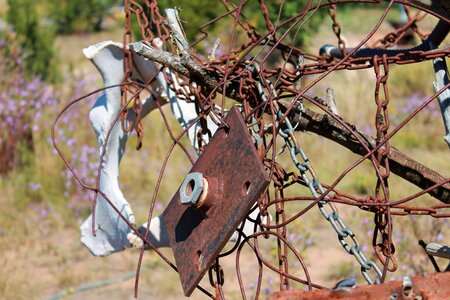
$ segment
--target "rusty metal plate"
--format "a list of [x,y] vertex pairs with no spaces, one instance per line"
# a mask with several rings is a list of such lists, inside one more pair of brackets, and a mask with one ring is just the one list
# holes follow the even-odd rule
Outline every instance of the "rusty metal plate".
[[238,109],[233,107],[224,120],[230,129],[221,128],[217,131],[201,155],[192,168],[190,172],[200,172],[206,177],[214,178],[221,181],[222,197],[217,200],[206,216],[193,206],[188,206],[180,204],[180,193],[178,189],[164,212],[164,220],[185,295],[189,296],[193,291],[238,226],[245,218],[254,204],[264,191],[270,182],[255,148],[248,131]]
[[411,278],[412,284],[412,288],[410,291],[410,297],[405,295],[402,286],[402,281],[394,281],[382,284],[376,285],[359,286],[352,289],[337,291],[328,290],[326,289],[310,291],[293,290],[276,292],[269,296],[269,300],[343,300],[376,299],[420,299],[433,300],[450,299],[450,272],[436,273],[425,277],[419,276]]

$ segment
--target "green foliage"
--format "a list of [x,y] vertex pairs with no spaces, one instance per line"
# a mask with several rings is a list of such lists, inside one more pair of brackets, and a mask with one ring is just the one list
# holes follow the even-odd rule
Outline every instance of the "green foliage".
[[190,42],[194,41],[199,33],[198,29],[203,25],[209,21],[222,14],[226,12],[225,7],[221,4],[215,1],[187,0],[158,0],[158,5],[162,14],[166,8],[175,8],[180,9],[180,17],[184,24],[184,28],[186,32],[187,37]]
[[25,57],[25,67],[27,75],[39,75],[43,80],[54,81],[57,76],[57,70],[55,62],[55,53],[53,48],[54,40],[54,36],[51,28],[42,26],[39,20],[35,2],[31,0],[7,0],[8,5],[7,20],[13,27]]
[[[302,47],[307,43],[308,43],[312,36],[316,33],[324,18],[323,17],[326,13],[326,9],[323,8],[316,11],[313,10],[306,13],[301,20],[290,33],[287,38],[287,42],[294,42],[295,46]],[[280,24],[279,25],[290,18],[304,12],[307,6],[307,1],[293,1],[287,2],[280,0],[276,0],[272,1],[264,1],[268,9],[270,19],[274,25]],[[260,8],[254,5],[260,5],[256,1],[252,1],[247,13],[251,18],[257,20],[257,29],[262,33],[266,31],[264,18]],[[295,20],[293,20],[282,27],[278,34],[284,33]],[[254,8],[250,6],[255,6]]]
[[50,1],[50,8],[52,19],[56,27],[56,32],[67,34],[67,33],[80,32],[99,31],[104,18],[107,12],[112,6],[112,5],[122,1],[114,0],[65,0],[61,1]]
[[[176,8],[180,9],[180,17],[183,23],[186,34],[189,41],[193,42],[203,35],[199,30],[200,27],[213,19],[225,14],[227,10],[224,5],[215,1],[183,0],[158,0],[159,7],[162,13],[166,8]],[[278,24],[298,14],[304,10],[307,2],[297,1],[286,3],[282,6],[283,1],[266,1],[271,21],[276,25],[280,9],[281,11]],[[294,39],[295,34],[295,42],[296,46],[303,46],[308,40],[317,30],[322,21],[322,17],[326,10],[321,9],[310,17],[306,16],[304,20],[308,19],[304,24],[300,20],[301,28],[297,34],[295,28],[288,37],[288,42]],[[247,1],[243,7],[241,13],[241,20],[246,19],[262,34],[267,33],[267,28],[265,24],[265,20],[260,7],[259,1]],[[208,26],[205,30],[209,35],[214,37],[220,33],[224,33],[231,34],[232,24],[235,18],[229,14],[223,21],[219,21]],[[138,41],[141,37],[136,23],[133,19],[133,32]],[[290,22],[277,33],[283,33],[292,22]]]

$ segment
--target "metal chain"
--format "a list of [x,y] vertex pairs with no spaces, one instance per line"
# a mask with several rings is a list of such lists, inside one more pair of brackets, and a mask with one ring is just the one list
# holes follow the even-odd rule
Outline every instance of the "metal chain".
[[421,40],[425,40],[428,36],[427,34],[422,33],[416,23],[424,19],[427,15],[426,13],[423,13],[419,11],[417,11],[414,17],[411,17],[410,7],[406,5],[403,5],[403,7],[407,16],[407,18],[409,23],[412,19],[416,19],[416,20],[411,27],[413,31],[414,31]]
[[[148,43],[152,44],[156,36],[162,40],[163,45],[153,45],[156,47],[169,47],[172,51],[177,49],[171,39],[170,31],[158,8],[157,1],[153,0],[146,0],[141,4],[134,0],[125,0],[125,8],[126,18],[124,36],[125,70],[124,83],[130,83],[122,88],[122,106],[128,102],[126,90],[133,92],[133,82],[131,78],[133,62],[131,53],[126,44],[132,42],[131,21],[132,14],[136,17],[140,33],[143,40]],[[177,76],[173,77],[167,69],[163,68],[162,72],[171,89],[176,92],[178,99],[190,102],[194,97],[196,106],[197,114],[206,116],[213,107],[212,103],[207,98],[201,91],[201,86],[187,80],[182,80]],[[143,132],[143,128],[140,116],[141,116],[142,104],[141,100],[138,95],[132,102],[132,107],[137,116],[136,120],[136,124],[130,124],[126,129],[126,112],[124,112],[121,119],[124,130],[129,131],[133,129],[138,133],[138,149],[142,142]],[[201,152],[209,139],[211,138],[211,132],[207,129],[206,117],[200,119],[200,129],[197,134],[197,145],[196,149]]]
[[328,8],[328,13],[331,18],[333,23],[332,26],[333,31],[336,36],[338,40],[338,47],[342,54],[343,52],[344,54],[345,47],[345,43],[341,37],[341,28],[339,23],[336,18],[336,5],[334,4],[330,4]]
[[[134,94],[140,89],[140,85],[135,85],[132,76],[133,60],[131,52],[128,47],[129,43],[133,42],[133,36],[131,26],[132,16],[135,15],[139,28],[143,40],[151,43],[155,37],[152,28],[157,30],[158,37],[162,38],[163,44],[169,35],[168,30],[163,25],[163,18],[159,12],[158,6],[156,0],[144,0],[145,7],[134,0],[125,0],[124,4],[125,18],[125,25],[123,37],[124,67],[124,75],[121,88],[121,104],[123,108],[129,103],[128,93]],[[136,116],[135,123],[131,123],[128,119],[128,109],[124,109],[120,117],[122,127],[125,132],[129,132],[135,129],[137,136],[137,149],[141,149],[144,134],[141,114],[143,107],[142,98],[141,100],[139,92],[131,103],[131,107]]]
[[[224,272],[219,262],[219,258],[217,258],[213,264],[211,266],[208,271],[209,283],[210,281],[211,286],[215,288],[216,300],[221,300],[225,299],[223,291],[223,287],[225,280],[224,276]],[[213,273],[214,271],[215,275],[214,277]]]
[[[334,204],[328,201],[329,197],[325,196],[324,200],[318,202],[319,209],[323,216],[331,225],[337,234],[340,243],[347,253],[353,255],[361,266],[361,272],[366,281],[370,284],[380,283],[382,273],[373,260],[368,260],[362,251],[362,248],[356,236],[351,229],[346,226]],[[303,150],[299,145],[299,143],[294,134],[294,127],[289,118],[285,118],[276,101],[273,101],[277,122],[277,127],[280,128],[279,122],[284,118],[284,129],[280,129],[279,134],[284,140],[285,144],[289,151],[292,161],[297,168],[303,181],[315,198],[319,198],[325,191],[314,171],[307,156]],[[269,101],[264,91],[262,82],[258,80],[257,87],[263,101]],[[275,95],[275,90],[269,81],[265,81],[271,89],[271,93]],[[371,278],[369,272],[372,268],[375,272],[375,278]],[[303,105],[300,101],[300,108],[303,109]]]
[[[288,258],[288,248],[283,240],[286,240],[287,234],[287,230],[286,226],[277,226],[277,251],[279,267],[280,275],[280,290],[289,290],[289,281],[287,277],[282,274],[289,274]],[[276,224],[280,225],[286,222],[286,215],[284,207],[284,201],[279,201],[276,205]],[[278,200],[284,198],[282,186],[276,186],[275,195],[275,200]],[[274,182],[275,186],[277,184]]]
[[156,36],[160,38],[164,44],[169,36],[169,31],[165,25],[164,27],[164,19],[160,13],[158,6],[157,1],[153,0],[145,0],[145,8],[140,4],[134,0],[127,0],[125,5],[125,9],[129,10],[129,12],[135,15],[141,35],[143,40],[151,43],[155,36],[152,29],[156,31]]
[[[389,74],[389,67],[386,54],[381,58],[375,55],[373,62],[376,79],[375,95],[374,96],[377,107],[375,122],[377,132],[376,141],[377,146],[381,144],[388,132],[390,125],[388,106],[390,100],[387,82]],[[387,214],[386,208],[376,210],[374,218],[375,226],[373,241],[373,246],[376,254],[380,261],[392,272],[397,269],[397,263],[393,255],[395,249],[392,240],[392,223],[391,216]],[[390,142],[388,139],[381,148],[376,152],[377,166],[380,176],[377,181],[375,192],[375,198],[377,202],[384,203],[388,203],[390,198],[388,180],[390,173],[388,155],[390,152]],[[379,232],[381,236],[381,242],[377,242]],[[383,98],[380,97],[380,90],[383,89]],[[383,74],[381,74],[380,65],[382,65],[383,70]],[[392,266],[389,268],[389,262],[392,262]],[[382,169],[381,165],[385,166]]]
[[[288,251],[289,250],[284,241],[287,239],[287,226],[282,226],[286,221],[286,215],[284,205],[284,201],[277,201],[276,205],[276,209],[275,220],[277,225],[277,252],[280,275],[280,290],[289,290],[290,286],[289,283],[289,279],[283,274],[289,274]],[[274,179],[275,193],[275,200],[284,199],[283,189],[283,185],[282,180],[276,181]],[[259,94],[264,98],[265,96],[264,92],[263,87],[260,81],[257,81],[258,89]],[[259,67],[257,61],[255,64],[257,73],[259,73]],[[275,95],[275,90],[271,87],[271,91],[273,98]],[[271,83],[267,81],[269,84]]]
[[413,16],[410,14],[408,6],[404,6],[405,12],[407,16],[407,22],[397,29],[390,32],[382,38],[376,41],[371,47],[376,48],[384,49],[389,48],[398,44],[401,39],[406,35],[409,30],[411,30],[414,32],[423,40],[427,37],[419,31],[417,24],[419,22],[427,15],[425,14],[421,14],[418,12]]
[[[121,106],[124,107],[128,105],[128,93],[135,93],[139,87],[133,84],[132,75],[132,68],[133,64],[132,55],[127,45],[133,41],[131,26],[131,18],[133,11],[131,7],[133,0],[125,0],[125,28],[123,36],[124,67],[124,76],[122,82],[125,84],[121,86]],[[140,149],[142,145],[143,135],[143,127],[141,119],[142,101],[139,94],[132,100],[132,108],[136,115],[136,120],[134,124],[128,120],[128,108],[124,109],[120,117],[122,127],[125,132],[129,132],[134,129],[136,131],[138,140],[136,148]]]

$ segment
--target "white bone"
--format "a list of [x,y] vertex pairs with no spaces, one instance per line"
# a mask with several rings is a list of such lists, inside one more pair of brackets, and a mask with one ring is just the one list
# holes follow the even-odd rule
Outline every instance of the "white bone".
[[[124,132],[119,122],[113,124],[121,108],[120,103],[120,87],[115,87],[106,90],[104,94],[97,99],[89,114],[89,118],[97,137],[99,158],[103,150],[108,130],[113,126],[105,151],[101,167],[100,181],[99,188],[130,223],[135,224],[134,215],[130,206],[119,187],[119,165],[125,150],[128,134]],[[124,249],[131,246],[127,237],[130,232],[128,225],[120,217],[103,197],[99,196],[95,212],[95,218],[96,237],[92,232],[92,216],[89,216],[81,226],[81,241],[93,255],[104,256]],[[124,54],[121,43],[107,41],[89,47],[83,50],[84,55],[91,60],[102,76],[105,86],[117,85],[122,82],[124,74]],[[183,127],[187,128],[192,121],[197,117],[194,104],[178,100],[175,94],[168,86],[163,74],[159,73],[151,84],[152,96],[143,101],[143,107],[142,118],[157,107],[155,100],[169,99],[173,113]],[[133,73],[133,79],[145,82],[154,76],[158,71],[158,67],[154,62],[147,60],[140,56],[133,55],[134,66]],[[154,241],[156,246],[161,247],[168,246],[161,215],[152,219],[150,240]],[[199,126],[195,125],[188,130],[188,137],[193,145],[197,145],[196,137]],[[130,122],[137,118],[131,110],[128,115]]]
[[[135,224],[134,215],[130,206],[119,187],[119,164],[124,153],[128,134],[123,131],[120,122],[113,124],[121,109],[120,100],[121,87],[115,87],[106,90],[104,94],[97,99],[89,114],[89,119],[97,137],[99,158],[104,148],[105,152],[101,167],[99,188],[130,223]],[[130,230],[126,222],[122,220],[109,203],[100,195],[97,201],[95,212],[95,221],[96,237],[92,232],[92,214],[81,226],[81,241],[93,255],[104,256],[130,247],[127,237]],[[121,44],[108,41],[89,47],[83,51],[101,73],[105,86],[121,84],[124,73],[124,55]],[[152,84],[152,96],[143,101],[143,117],[157,107],[154,98],[167,97],[167,85],[162,75],[158,75],[157,79]],[[136,58],[141,68],[135,73],[142,77],[148,77],[154,75],[158,69],[154,63],[140,58]],[[104,146],[108,132],[113,127],[106,148]],[[136,117],[131,110],[129,116],[129,121],[133,121]]]
[[[439,105],[444,122],[445,132],[444,139],[450,148],[450,88],[445,89],[437,98],[439,102]],[[434,58],[433,62],[436,75],[436,80],[433,85],[436,92],[444,88],[450,82],[448,76],[448,72],[445,60],[442,58]]]
[[[170,246],[166,229],[163,223],[163,219],[162,215],[160,215],[152,219],[150,224],[150,228],[149,241],[157,248],[168,247]],[[127,237],[131,245],[136,248],[143,248],[144,244],[143,240],[137,235],[133,232],[130,232]],[[141,234],[145,236],[147,228],[148,223],[145,223],[138,229]]]
[[[128,134],[124,132],[119,121],[113,124],[121,109],[120,96],[120,87],[115,87],[106,90],[104,94],[97,99],[89,114],[90,122],[97,136],[99,157],[105,148],[105,153],[102,161],[99,188],[130,223],[135,224],[135,219],[131,207],[123,195],[119,185],[119,165],[125,150]],[[141,238],[136,235],[103,197],[98,197],[95,213],[96,237],[92,232],[92,215],[88,217],[81,226],[81,241],[93,255],[103,256],[120,251],[132,246],[141,248],[144,244]],[[124,54],[121,43],[107,41],[89,47],[83,50],[84,55],[91,60],[102,76],[105,86],[117,85],[122,82],[124,74]],[[160,102],[169,101],[172,112],[184,129],[188,127],[197,117],[194,103],[188,103],[177,98],[175,93],[169,87],[161,71],[150,85],[152,95],[143,101],[142,118],[157,107],[156,99]],[[158,65],[137,55],[133,54],[133,79],[146,82],[158,72]],[[170,246],[162,214],[151,219],[149,241],[157,248]],[[199,128],[198,122],[188,129],[187,135],[194,148],[198,151],[197,135]],[[247,221],[243,229],[246,236],[253,233],[253,223]],[[208,128],[213,135],[217,128],[208,116]],[[136,115],[129,109],[128,121],[135,121]],[[145,234],[147,227],[147,223],[137,228],[141,234]],[[176,77],[172,76],[175,86],[175,90],[179,88]],[[112,126],[107,145],[104,147],[107,135]],[[238,236],[236,232],[229,241],[235,241]],[[256,210],[251,214],[255,218],[260,210]],[[205,144],[209,141],[208,136],[204,136]]]

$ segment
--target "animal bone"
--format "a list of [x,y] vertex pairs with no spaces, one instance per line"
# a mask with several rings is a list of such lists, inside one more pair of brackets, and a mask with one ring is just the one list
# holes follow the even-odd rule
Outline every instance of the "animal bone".
[[[110,201],[112,206],[103,196],[99,195],[95,209],[95,236],[92,230],[93,220],[92,215],[87,218],[81,226],[81,241],[94,256],[104,256],[133,246],[141,248],[145,243],[134,232],[130,232],[129,226],[117,213],[113,207],[117,208],[121,213],[131,224],[135,225],[135,218],[129,203],[125,198],[119,186],[119,167],[125,148],[129,133],[124,131],[120,123],[115,121],[122,109],[121,104],[121,88],[117,86],[106,90],[104,94],[97,99],[89,114],[89,118],[98,142],[98,154],[100,159],[105,150],[101,164],[99,188]],[[163,74],[159,71],[159,67],[155,62],[137,54],[134,48],[140,44],[136,42],[130,51],[133,57],[132,79],[142,82],[147,82],[155,76],[151,84],[151,95],[143,101],[142,118],[158,106],[157,101],[164,104],[169,102],[172,112],[183,128],[187,130],[187,135],[193,147],[200,153],[197,137],[200,128],[198,123],[191,125],[198,116],[193,102],[189,103],[177,98],[175,93],[169,86]],[[124,76],[124,60],[125,56],[122,44],[111,41],[107,41],[89,47],[83,50],[86,57],[90,59],[102,76],[105,86],[112,86],[121,84]],[[162,214],[153,218],[150,222],[150,228],[149,241],[156,247],[168,247],[169,243]],[[247,235],[253,233],[253,223],[247,221],[242,231]],[[137,115],[129,108],[126,122],[134,124]],[[213,135],[217,129],[217,125],[208,117],[208,128]],[[137,229],[141,234],[145,235],[149,223],[145,223]],[[176,90],[178,89],[177,78],[169,72],[172,77]],[[153,45],[162,45],[159,39],[154,39]],[[259,209],[255,209],[251,216],[256,217],[259,213]],[[161,51],[160,47],[150,48],[150,51]],[[235,233],[230,241],[235,241],[239,235]],[[177,15],[169,12],[169,16],[176,19]],[[209,143],[208,136],[205,136],[203,143]],[[180,40],[185,37],[180,34]],[[188,45],[187,42],[180,45]]]
[[[444,139],[450,149],[450,89],[448,88],[441,93],[437,98],[439,102],[439,105],[443,119],[444,123],[445,130],[445,134]],[[442,89],[449,84],[448,72],[445,60],[441,58],[434,58],[433,62],[436,75],[436,80],[433,85],[436,93],[437,92]]]
[[[106,90],[104,94],[97,99],[89,114],[91,124],[96,134],[98,144],[99,158],[104,148],[105,152],[101,166],[100,181],[99,188],[130,223],[135,224],[134,215],[130,206],[119,187],[119,167],[121,159],[124,153],[127,140],[129,134],[123,131],[120,122],[114,123],[121,110],[120,99],[120,87],[114,87]],[[103,197],[99,196],[95,212],[96,218],[95,222],[96,236],[92,231],[92,215],[81,225],[81,241],[93,255],[104,256],[124,249],[131,246],[127,238],[130,229]],[[156,74],[156,79],[150,84],[152,95],[143,101],[142,118],[158,106],[156,101],[165,102],[169,100],[173,113],[183,128],[187,128],[197,116],[194,104],[178,100],[175,94],[169,87],[162,73],[158,73],[158,67],[154,62],[147,60],[140,56],[133,55],[134,66],[133,73],[133,79],[145,82]],[[86,48],[83,52],[87,58],[89,58],[99,71],[106,87],[122,83],[124,73],[124,54],[122,44],[110,41],[106,41]],[[192,144],[196,146],[196,138],[197,126],[191,126],[188,130],[188,137]],[[127,122],[133,122],[136,118],[134,112],[130,109]],[[105,146],[107,134],[111,131],[106,147]],[[164,224],[157,221],[159,217],[155,217],[155,224]],[[158,231],[155,227],[154,235],[158,236]]]
[[[134,215],[119,186],[119,167],[125,148],[129,133],[124,132],[120,123],[115,121],[122,108],[120,104],[121,87],[114,87],[106,90],[104,94],[97,99],[89,114],[89,118],[98,142],[98,154],[100,158],[104,148],[105,152],[101,165],[99,188],[130,223],[135,224]],[[188,103],[177,98],[175,93],[169,87],[157,64],[133,53],[134,64],[133,79],[145,82],[156,74],[156,79],[150,84],[152,95],[143,101],[142,118],[158,106],[156,101],[165,103],[169,102],[173,113],[183,128],[188,128],[187,135],[192,145],[198,150],[197,133],[199,129],[198,124],[190,125],[197,117],[194,103]],[[132,246],[127,237],[130,232],[130,227],[120,217],[109,203],[100,194],[95,210],[95,225],[96,235],[92,231],[92,215],[87,218],[81,226],[81,241],[94,256],[105,256]],[[123,44],[111,41],[107,41],[89,47],[83,50],[86,57],[90,59],[102,76],[105,86],[112,86],[122,83],[124,72],[124,59]],[[166,241],[164,223],[161,216],[152,218],[151,225],[150,240],[156,247],[164,247],[169,245]],[[136,115],[130,108],[127,121],[134,123]],[[208,118],[208,127],[213,133],[218,127]],[[105,148],[107,134],[111,129],[110,135]],[[147,229],[141,226],[140,231]],[[204,142],[208,142],[207,136]]]
[[[101,166],[99,188],[130,223],[135,224],[134,215],[130,206],[120,190],[118,178],[119,174],[119,165],[124,152],[128,134],[124,132],[120,123],[115,121],[121,109],[120,101],[121,95],[120,87],[114,87],[106,90],[96,101],[89,114],[89,118],[98,142],[99,158],[105,148],[103,160]],[[92,214],[81,226],[81,241],[93,255],[102,256],[125,249],[130,246],[127,237],[130,229],[114,210],[110,204],[100,195],[95,210],[96,222],[95,226],[96,236],[92,231]],[[86,57],[90,59],[102,75],[105,86],[116,85],[122,82],[124,71],[123,63],[124,55],[121,44],[107,41],[82,50]],[[157,107],[154,98],[162,97],[167,87],[161,75],[157,80],[152,86],[154,94],[143,102],[143,115],[147,114],[152,110]],[[157,66],[152,62],[142,60],[139,65],[143,66],[143,74],[148,76],[157,73]],[[130,110],[129,121],[137,118]],[[111,133],[108,141],[106,141],[107,135],[111,129]]]

